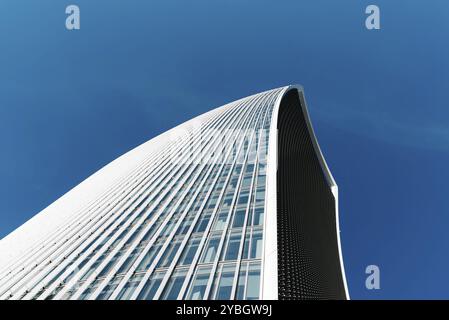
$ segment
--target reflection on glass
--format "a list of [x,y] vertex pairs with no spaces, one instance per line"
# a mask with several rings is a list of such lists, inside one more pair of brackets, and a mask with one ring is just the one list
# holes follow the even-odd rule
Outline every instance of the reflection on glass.
[[250,258],[255,259],[261,258],[262,250],[262,233],[259,229],[259,231],[254,231],[253,234],[251,245],[251,249]]
[[215,297],[216,300],[229,300],[231,297],[232,288],[234,276],[235,266],[234,264],[232,265],[228,265],[223,267],[220,280]]
[[202,267],[204,268],[199,268],[195,279],[193,283],[191,288],[190,293],[187,298],[188,299],[194,300],[198,300],[202,299],[206,289],[210,273],[210,267]]
[[260,264],[251,264],[249,268],[248,275],[246,293],[246,299],[250,300],[259,299],[260,276]]
[[187,270],[183,270],[181,271],[177,271],[173,273],[164,290],[164,294],[163,294],[162,298],[168,300],[176,300],[180,291],[186,276]]
[[234,228],[238,228],[243,226],[245,217],[246,211],[245,209],[238,209],[235,213],[233,222],[232,227]]
[[144,286],[137,299],[140,300],[152,300],[154,295],[159,287],[160,284],[165,273],[165,271],[161,271],[154,274],[153,274]]
[[197,239],[191,239],[184,250],[182,257],[181,255],[180,265],[187,265],[191,264],[200,242],[200,238],[195,238]]
[[208,263],[213,261],[214,260],[217,253],[218,247],[220,240],[218,237],[214,237],[216,238],[211,239],[208,244],[203,260],[204,263]]
[[117,297],[117,299],[122,300],[129,300],[136,289],[139,283],[143,277],[143,275],[135,275],[130,278],[130,279],[120,292]]
[[230,237],[226,253],[225,260],[236,260],[238,256],[239,250],[241,234],[234,234]]
[[257,207],[259,208],[255,208],[254,213],[254,221],[253,225],[262,225],[263,223],[264,208],[262,207]]

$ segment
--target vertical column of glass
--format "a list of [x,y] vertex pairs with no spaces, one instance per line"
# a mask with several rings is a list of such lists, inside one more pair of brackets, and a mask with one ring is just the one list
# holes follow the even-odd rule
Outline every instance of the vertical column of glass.
[[[260,121],[256,129],[254,140],[248,152],[248,157],[246,163],[245,173],[240,188],[239,198],[236,203],[233,217],[227,235],[226,244],[223,249],[216,273],[211,288],[210,299],[232,299],[236,298],[237,283],[243,251],[247,225],[252,225],[254,220],[261,224],[260,213],[254,214],[254,202],[257,197],[256,188],[256,183],[258,168],[258,151],[261,147],[260,142],[264,137],[264,126],[271,121],[272,99],[267,102],[270,106],[264,119]],[[260,259],[262,246],[262,224],[260,230],[255,236],[254,241],[255,245],[253,251],[254,259]],[[259,281],[251,281],[251,288],[257,291],[253,293],[256,299],[258,297],[258,287]],[[260,261],[257,265],[251,266],[252,271],[260,271]],[[243,269],[245,273],[248,267],[244,265]],[[242,300],[244,297],[237,297]],[[264,210],[262,202],[262,212]],[[246,298],[251,298],[250,294]]]
[[252,187],[253,191],[247,220],[245,223],[245,238],[239,253],[239,261],[237,265],[239,269],[234,278],[233,298],[241,300],[244,299],[250,300],[259,298],[260,279],[261,267],[261,258],[263,238],[263,223],[266,182],[266,162],[268,146],[269,130],[273,108],[270,108],[269,115],[264,125],[260,136],[261,138],[258,145],[256,173],[254,179]]
[[[237,207],[239,206],[239,202],[234,201],[239,187],[242,183],[243,171],[243,164],[236,164],[230,184],[231,188],[227,189],[221,206],[215,218],[200,262],[197,266],[197,271],[194,280],[186,297],[188,299],[203,299],[207,297],[210,286],[211,279],[214,275],[214,265],[216,265],[221,252],[222,258],[231,260],[235,255],[238,246],[239,236],[238,229],[227,233],[228,228],[231,215],[234,211],[234,206],[237,202]],[[231,267],[227,266],[224,270],[226,276],[223,281],[224,285],[228,279],[231,273]],[[242,154],[246,155],[250,147],[249,143],[249,139],[246,139]],[[267,107],[259,109],[259,118],[257,123],[261,122]],[[248,202],[248,195],[243,190],[240,202]],[[256,123],[255,118],[251,123],[251,128],[255,129],[259,127]],[[225,235],[226,235],[227,251],[222,251]],[[241,215],[237,213],[236,226]],[[219,266],[219,274],[222,270],[223,266]],[[245,185],[248,181],[243,179]],[[251,168],[247,170],[251,173]]]

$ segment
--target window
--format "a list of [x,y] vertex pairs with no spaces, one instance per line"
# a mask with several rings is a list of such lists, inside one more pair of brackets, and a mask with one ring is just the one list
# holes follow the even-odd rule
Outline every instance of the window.
[[[144,242],[145,242],[151,239],[151,238],[154,234],[157,228],[155,226],[159,225],[156,223],[157,224],[153,224],[142,239],[141,238],[141,243]],[[147,223],[147,222],[148,221],[144,222]]]
[[225,260],[237,260],[239,251],[241,234],[232,234],[229,240],[225,258]]
[[[85,290],[79,297],[79,299],[87,299],[96,288],[89,288]],[[70,295],[71,296],[73,293],[70,294]]]
[[218,195],[214,195],[213,197],[209,199],[208,204],[208,208],[212,208],[216,205],[218,197]]
[[260,208],[255,208],[254,213],[254,221],[253,225],[261,225],[263,224],[264,208],[262,207],[258,207]]
[[229,207],[231,205],[233,197],[233,194],[229,194],[223,199],[223,203],[222,207],[225,209]]
[[259,231],[253,231],[251,246],[251,249],[250,258],[254,259],[258,259],[261,258],[262,248],[262,233],[259,229]]
[[[84,280],[86,279],[93,273],[104,258],[103,256],[102,259],[98,259],[93,263],[89,269],[80,279],[80,280]],[[80,269],[81,269],[81,266],[77,267]]]
[[266,182],[266,177],[264,174],[263,176],[259,176],[257,181],[257,185],[260,187],[264,187]]
[[243,180],[241,189],[242,188],[243,189],[244,188],[248,188],[250,186],[252,178],[250,175],[249,177],[245,177]]
[[152,300],[160,284],[165,273],[165,271],[161,271],[154,274],[153,274],[144,286],[137,299],[140,300]]
[[263,204],[265,197],[265,192],[264,188],[258,188],[258,190],[256,194],[256,201],[257,203],[262,202]]
[[242,194],[241,192],[238,202],[238,204],[246,204],[248,201],[249,196],[248,192],[243,192]]
[[243,226],[245,217],[246,211],[245,209],[239,209],[235,212],[234,217],[234,219],[232,227],[234,228],[238,228]]
[[183,270],[184,271],[178,271],[172,274],[172,275],[166,286],[165,291],[164,289],[163,299],[170,300],[176,300],[184,282],[187,271]]
[[230,189],[231,188],[235,188],[237,186],[238,178],[239,177],[233,177],[229,184]]
[[157,267],[165,267],[169,266],[177,252],[180,245],[179,239],[177,242],[173,243],[166,248],[164,253],[162,257],[160,259]]
[[195,279],[193,283],[191,288],[190,293],[187,298],[188,299],[197,300],[201,300],[202,299],[206,289],[211,269],[210,267],[207,267],[203,268],[199,268]]
[[124,300],[129,300],[143,277],[143,275],[135,275],[131,277],[131,278],[123,288],[117,297],[117,299]]
[[181,265],[188,265],[192,263],[194,256],[198,248],[200,241],[200,239],[191,239],[189,241],[184,249],[184,252],[181,258],[180,266]]
[[184,222],[183,222],[181,227],[179,227],[175,235],[186,234],[191,225],[194,218],[194,216],[190,216],[186,218]]
[[209,212],[208,214],[204,215],[196,226],[195,228],[195,232],[201,232],[205,231],[206,228],[209,222],[211,215]]
[[251,300],[259,299],[260,276],[260,265],[258,264],[256,265],[250,265],[248,273],[247,287],[246,292],[246,299]]
[[153,261],[154,256],[156,255],[159,250],[161,246],[161,244],[154,244],[150,250],[147,253],[140,263],[136,270],[137,272],[142,271],[146,271],[151,265]]
[[220,240],[220,238],[219,237],[215,237],[210,239],[206,249],[205,254],[203,258],[203,262],[206,263],[208,263],[213,262],[217,253],[218,247]]
[[220,300],[229,300],[231,297],[233,282],[234,277],[235,265],[228,265],[223,267],[220,280],[215,297],[215,299]]
[[218,215],[217,219],[214,224],[213,230],[216,231],[223,230],[225,226],[228,214],[228,213],[227,209],[225,212],[220,212],[219,217]]

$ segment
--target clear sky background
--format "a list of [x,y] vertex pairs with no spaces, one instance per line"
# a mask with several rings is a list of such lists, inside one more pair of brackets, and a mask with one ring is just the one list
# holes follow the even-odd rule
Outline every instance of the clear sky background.
[[[294,83],[303,84],[317,135],[324,154],[339,187],[342,246],[350,294],[354,299],[403,298],[449,298],[449,169],[449,2],[445,0],[301,1],[215,1],[181,0],[177,1],[31,0],[1,0],[0,9],[0,239],[90,175],[123,153],[180,123],[232,100],[272,88]],[[377,4],[381,10],[381,30],[369,31],[364,27],[365,9],[368,4]],[[70,4],[78,4],[81,11],[81,31],[65,30],[65,7]],[[365,290],[365,266],[377,264],[381,271],[381,290]]]

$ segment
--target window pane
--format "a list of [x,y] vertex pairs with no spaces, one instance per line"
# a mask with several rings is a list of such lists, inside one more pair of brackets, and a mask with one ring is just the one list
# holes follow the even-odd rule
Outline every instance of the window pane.
[[239,198],[238,203],[239,204],[246,204],[248,202],[249,194],[247,193],[242,193]]
[[122,289],[117,297],[117,299],[124,300],[129,300],[137,287],[143,276],[141,275],[134,275],[126,285]]
[[154,256],[156,255],[159,250],[161,246],[160,244],[156,244],[149,250],[145,257],[141,262],[137,268],[136,271],[145,271],[149,268],[153,261]]
[[261,258],[262,248],[262,234],[259,230],[258,232],[253,232],[253,235],[251,245],[251,253],[250,258]]
[[244,189],[242,188],[246,188],[250,186],[252,178],[250,175],[249,177],[245,177],[243,180],[241,188]]
[[217,253],[217,251],[220,239],[218,238],[214,238],[209,241],[203,260],[204,263],[212,262],[214,260]]
[[158,267],[165,267],[169,266],[177,252],[178,248],[179,248],[180,244],[179,242],[172,244],[166,248],[166,249],[163,255],[160,259],[158,263]]
[[258,207],[260,208],[256,208],[254,212],[254,225],[262,225],[263,223],[264,208]]
[[170,300],[176,300],[185,279],[186,271],[181,271],[183,272],[175,272],[171,277],[166,286],[165,291],[163,295],[163,299]]
[[246,295],[246,299],[250,300],[259,299],[260,276],[260,266],[258,265],[251,265],[248,273],[247,288]]
[[200,221],[195,228],[195,232],[203,232],[205,230],[210,219],[210,214],[205,215],[207,216],[202,217]]
[[229,300],[231,297],[232,287],[234,276],[235,267],[233,264],[232,266],[228,266],[224,267],[221,276],[220,281],[215,299],[220,300]]
[[236,234],[238,235],[232,235],[229,241],[229,242],[226,254],[225,260],[236,260],[238,256],[240,243],[240,238],[241,238],[240,234]]
[[215,223],[213,230],[216,231],[223,230],[225,226],[226,221],[228,213],[227,211],[225,212],[221,212],[218,217]]
[[150,278],[144,286],[138,297],[139,300],[152,300],[153,297],[159,287],[160,284],[165,273],[165,271],[161,272],[159,272],[150,277]]
[[181,261],[180,265],[187,265],[191,264],[198,247],[200,240],[201,239],[194,239],[193,241],[189,241],[187,244],[186,248],[184,250],[183,256],[181,257]]
[[209,277],[210,272],[210,268],[200,268],[193,283],[188,299],[196,300],[200,300],[203,298]]
[[233,224],[233,228],[235,228],[242,227],[244,222],[246,210],[242,209],[238,210],[235,213]]
[[258,186],[263,187],[261,186],[265,186],[266,180],[266,176],[259,176],[257,180],[257,182]]

